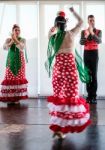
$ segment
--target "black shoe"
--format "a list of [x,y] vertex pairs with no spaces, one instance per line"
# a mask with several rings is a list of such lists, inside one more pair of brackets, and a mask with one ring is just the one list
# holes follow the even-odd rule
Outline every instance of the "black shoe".
[[89,103],[92,104],[97,104],[97,102],[96,97],[93,97],[91,98]]
[[7,105],[10,106],[14,106],[16,104],[13,102],[8,102]]
[[90,105],[91,104],[97,104],[97,100],[95,99],[91,99]]
[[90,97],[87,97],[86,100],[87,103],[90,103],[91,99]]

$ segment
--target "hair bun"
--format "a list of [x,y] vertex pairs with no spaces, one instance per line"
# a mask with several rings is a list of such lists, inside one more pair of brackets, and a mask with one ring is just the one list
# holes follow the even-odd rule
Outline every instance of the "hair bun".
[[61,11],[60,10],[57,14],[57,16],[61,16],[65,18],[65,12]]
[[13,28],[15,27],[19,27],[16,23],[15,25],[14,23]]
[[12,30],[16,28],[19,28],[19,25],[18,24],[14,24],[12,28]]

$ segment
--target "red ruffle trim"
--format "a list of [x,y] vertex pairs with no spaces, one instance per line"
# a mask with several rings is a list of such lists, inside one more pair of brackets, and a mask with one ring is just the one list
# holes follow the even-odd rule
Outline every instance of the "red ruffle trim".
[[0,101],[5,102],[16,102],[22,100],[27,100],[28,98],[27,94],[26,96],[21,96],[9,97],[0,97]]
[[85,99],[81,97],[77,98],[73,97],[61,98],[52,96],[48,96],[50,97],[47,97],[47,99],[49,103],[53,103],[55,105],[80,105],[81,104],[89,106],[87,105],[89,104],[87,104]]
[[90,113],[88,111],[84,112],[72,113],[72,112],[68,114],[66,114],[62,112],[53,112],[55,111],[48,113],[52,116],[57,117],[68,120],[73,119],[77,119],[84,118],[87,113]]
[[57,125],[51,125],[50,128],[52,131],[56,132],[60,131],[64,133],[67,133],[72,132],[70,133],[78,132],[76,133],[82,132],[85,128],[91,124],[91,122],[89,119],[88,122],[81,126],[74,126],[76,127],[71,126],[61,127]]
[[3,85],[18,85],[27,84],[29,82],[25,79],[21,79],[23,80],[5,80],[0,84]]
[[15,93],[22,93],[27,92],[27,88],[22,88],[24,89],[5,89],[3,90],[2,88],[1,93],[5,94],[4,93],[6,94],[10,93],[8,94]]

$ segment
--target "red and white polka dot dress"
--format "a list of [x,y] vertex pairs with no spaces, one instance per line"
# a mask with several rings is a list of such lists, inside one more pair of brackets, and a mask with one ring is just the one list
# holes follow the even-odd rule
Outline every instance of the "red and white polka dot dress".
[[56,61],[53,70],[53,80],[52,78],[53,89],[54,95],[47,98],[49,103],[48,105],[50,112],[51,118],[51,122],[50,129],[54,131],[55,132],[60,131],[64,133],[73,132],[80,132],[84,129],[90,124],[90,120],[89,107],[85,100],[83,98],[79,97],[78,80],[78,76],[77,69],[75,63],[75,59],[72,53],[67,54],[63,53],[56,55]]
[[0,101],[5,102],[16,102],[20,100],[26,99],[28,98],[27,93],[27,84],[28,82],[26,78],[25,77],[25,63],[23,51],[20,51],[20,55],[21,61],[20,59],[21,63],[21,67],[17,75],[15,76],[10,69],[9,67],[9,65],[6,69],[5,77],[2,83],[0,84],[2,85],[1,90]]

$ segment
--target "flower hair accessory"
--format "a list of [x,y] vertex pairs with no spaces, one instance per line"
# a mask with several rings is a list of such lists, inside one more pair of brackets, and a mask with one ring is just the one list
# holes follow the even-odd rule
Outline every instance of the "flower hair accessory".
[[60,10],[57,14],[57,16],[61,16],[65,18],[65,12],[61,11]]

